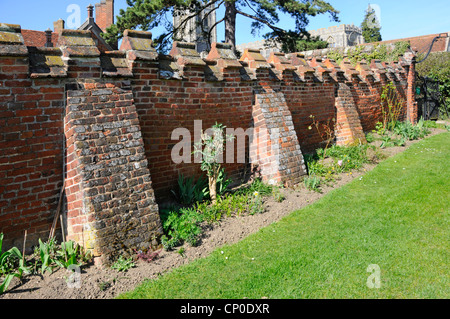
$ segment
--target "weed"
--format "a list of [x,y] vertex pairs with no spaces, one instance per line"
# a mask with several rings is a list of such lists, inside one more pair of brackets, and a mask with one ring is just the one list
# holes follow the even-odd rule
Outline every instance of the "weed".
[[255,191],[251,199],[250,206],[250,215],[252,215],[259,214],[264,212],[264,208],[263,203],[261,196],[259,192]]
[[272,191],[272,195],[275,201],[280,203],[284,201],[285,200],[285,196],[281,193],[280,188],[281,187],[273,187]]
[[130,257],[126,259],[122,256],[120,256],[117,261],[112,264],[111,268],[116,270],[120,272],[125,272],[134,267],[135,267],[135,263],[133,261],[132,257]]
[[185,248],[183,247],[181,247],[177,252],[180,256],[185,257]]
[[318,192],[320,192],[320,189],[321,181],[320,177],[314,175],[310,175],[312,176],[309,176],[304,179],[304,183],[307,189]]
[[140,250],[141,251],[136,251],[137,255],[137,258],[143,260],[147,262],[150,262],[154,260],[158,257],[161,252],[161,250],[155,251],[148,250],[146,253]]

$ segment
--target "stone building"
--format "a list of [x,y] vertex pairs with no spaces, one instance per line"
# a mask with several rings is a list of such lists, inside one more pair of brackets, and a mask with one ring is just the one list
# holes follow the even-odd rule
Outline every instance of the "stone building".
[[308,31],[312,36],[316,36],[320,38],[320,39],[329,43],[329,47],[341,47],[345,48],[351,46],[353,46],[365,43],[362,34],[362,28],[352,25],[341,24],[343,25],[328,27],[330,28],[324,28]]
[[[320,39],[329,43],[328,47],[340,47],[344,48],[365,43],[362,34],[362,29],[353,25],[344,25],[335,26],[308,31],[312,36],[319,37]],[[251,49],[260,50],[264,57],[268,58],[272,52],[280,52],[282,48],[275,46],[275,47],[267,45],[266,39],[242,44],[236,46],[238,51],[243,52],[246,48]]]
[[[197,52],[209,51],[211,43],[217,42],[217,29],[214,27],[211,32],[212,25],[213,27],[216,22],[216,17],[215,4],[212,3],[196,17],[188,18],[193,13],[187,9],[183,10],[175,10],[173,17],[173,25],[175,29],[180,28],[179,32],[175,33],[174,38],[183,42],[195,43]],[[211,34],[208,42],[207,33]]]

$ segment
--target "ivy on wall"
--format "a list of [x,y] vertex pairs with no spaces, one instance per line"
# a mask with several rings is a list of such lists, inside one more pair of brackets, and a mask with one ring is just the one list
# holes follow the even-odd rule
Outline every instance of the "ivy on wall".
[[410,45],[409,42],[404,41],[400,41],[393,44],[375,44],[372,50],[368,51],[366,46],[358,46],[352,47],[345,52],[345,51],[334,49],[328,52],[327,55],[328,58],[334,60],[339,64],[341,63],[345,56],[349,58],[350,62],[355,66],[359,60],[365,59],[369,64],[371,60],[376,59],[386,62],[398,61],[399,57],[405,53],[409,49]]

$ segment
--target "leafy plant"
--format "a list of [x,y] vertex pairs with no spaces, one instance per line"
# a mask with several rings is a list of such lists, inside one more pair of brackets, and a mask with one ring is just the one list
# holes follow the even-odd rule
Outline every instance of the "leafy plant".
[[170,247],[182,242],[185,241],[193,246],[197,245],[198,237],[201,233],[201,229],[199,225],[202,220],[200,215],[195,209],[191,208],[183,208],[178,211],[171,212],[166,220],[163,225],[165,232],[171,239],[166,238],[165,241],[167,246]]
[[366,139],[367,142],[370,143],[374,142],[375,140],[375,138],[372,133],[368,132],[370,133],[368,133],[365,135]]
[[206,172],[208,178],[209,194],[212,202],[215,202],[217,197],[217,182],[221,170],[221,166],[219,160],[223,154],[225,141],[235,139],[232,135],[225,136],[224,132],[226,127],[224,125],[216,123],[211,129],[212,131],[211,135],[202,132],[201,136],[201,140],[194,145],[195,148],[194,153],[195,156],[201,156],[201,170]]
[[178,192],[172,191],[172,192],[183,205],[190,205],[196,202],[201,202],[207,195],[207,189],[208,191],[207,182],[202,178],[198,179],[196,183],[194,183],[194,177],[185,178],[183,174],[180,174],[178,178]]
[[312,126],[314,126],[321,138],[323,143],[325,143],[325,148],[321,150],[323,150],[323,159],[326,155],[326,153],[329,146],[334,140],[335,138],[335,127],[336,119],[334,118],[330,119],[325,123],[320,123],[317,119],[316,121],[315,116],[311,115],[310,116],[310,117],[313,121],[311,126],[308,127],[309,130],[312,130]]
[[135,264],[132,257],[130,257],[126,259],[122,256],[120,256],[113,264],[111,267],[111,268],[116,270],[120,272],[125,272],[134,267],[135,267]]
[[241,188],[235,192],[237,193],[235,194],[240,194],[244,195],[244,194],[248,195],[252,195],[253,193],[257,192],[262,196],[270,196],[272,193],[274,186],[266,183],[261,179],[260,178],[256,178],[249,186]]
[[51,238],[46,242],[42,242],[41,238],[38,241],[40,246],[35,250],[35,254],[39,256],[39,261],[36,262],[35,267],[40,266],[40,271],[43,275],[46,271],[47,272],[53,273],[54,263],[55,259],[54,258],[56,251],[56,238]]
[[161,252],[161,250],[156,251],[152,251],[150,250],[146,252],[144,252],[140,250],[141,251],[136,251],[137,255],[137,258],[143,260],[147,262],[150,262],[154,260],[158,257]]
[[54,260],[57,265],[62,268],[67,268],[72,265],[82,266],[83,256],[81,252],[81,247],[73,241],[69,241],[61,243],[61,250],[56,251],[57,258]]
[[0,278],[4,277],[3,281],[0,285],[0,294],[4,293],[8,288],[11,282],[14,277],[21,279],[24,273],[29,274],[31,269],[25,265],[24,259],[21,253],[17,247],[14,247],[5,252],[2,252],[4,234],[0,232]]
[[232,183],[232,180],[227,178],[227,176],[224,168],[221,168],[217,177],[217,181],[216,185],[217,195],[221,196],[225,194],[228,190],[229,185]]
[[255,191],[251,199],[250,206],[250,215],[253,215],[258,214],[264,212],[264,208],[262,199],[260,194],[258,193],[260,192]]
[[389,130],[393,130],[398,120],[402,110],[404,104],[404,100],[397,94],[397,90],[392,82],[387,83],[389,84],[384,85],[382,90],[381,97],[381,107],[383,124],[383,128]]
[[273,187],[272,191],[272,195],[275,201],[280,203],[284,201],[285,197],[281,192],[280,189],[280,187]]
[[176,252],[179,254],[181,255],[179,256],[185,257],[185,249],[186,248],[182,247]]
[[307,189],[318,192],[320,191],[321,180],[320,177],[313,175],[309,175],[311,176],[307,176],[304,180],[304,183]]

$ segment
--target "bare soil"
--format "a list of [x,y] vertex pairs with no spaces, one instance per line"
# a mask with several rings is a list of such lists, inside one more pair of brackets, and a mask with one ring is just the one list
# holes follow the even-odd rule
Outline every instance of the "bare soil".
[[[339,175],[333,185],[323,186],[321,193],[307,190],[302,184],[295,189],[281,189],[286,199],[280,203],[270,198],[265,201],[265,212],[255,215],[237,216],[226,218],[217,224],[204,226],[205,230],[199,245],[195,247],[186,244],[184,247],[185,251],[183,257],[176,251],[161,251],[157,258],[150,263],[140,260],[136,261],[136,267],[131,269],[124,273],[108,268],[101,269],[93,265],[83,266],[81,276],[81,288],[69,288],[67,284],[66,279],[71,273],[64,269],[55,270],[52,274],[38,275],[29,275],[24,277],[23,282],[13,281],[5,294],[1,295],[0,299],[111,299],[122,293],[133,289],[147,279],[152,279],[173,269],[188,263],[198,258],[206,257],[214,250],[226,244],[233,244],[266,226],[278,221],[292,212],[314,203],[332,190],[338,188],[363,175],[374,168],[378,163],[366,164],[361,170]],[[381,150],[388,158],[403,151],[412,144],[419,141],[408,141],[404,147],[394,147]],[[431,129],[432,133],[429,136],[444,132],[442,129]],[[379,142],[375,140],[374,145],[379,146]]]

